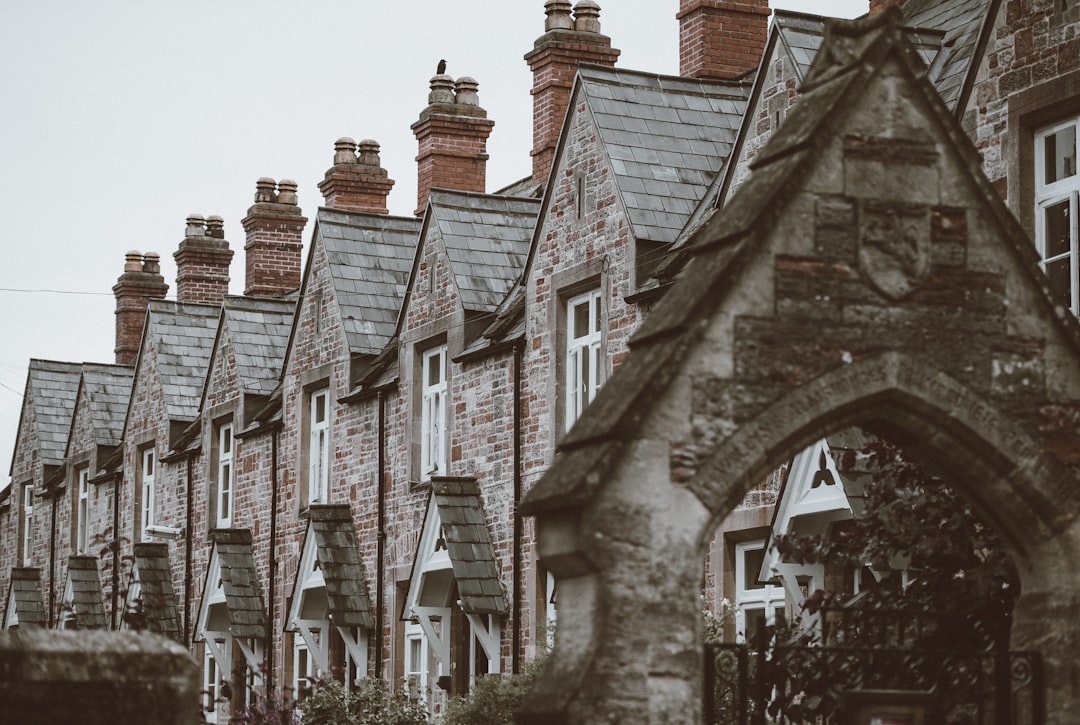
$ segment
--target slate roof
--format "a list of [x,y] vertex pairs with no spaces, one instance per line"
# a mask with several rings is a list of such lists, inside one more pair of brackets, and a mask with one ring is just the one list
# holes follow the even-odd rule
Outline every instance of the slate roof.
[[241,384],[245,392],[262,395],[270,395],[277,385],[291,330],[296,304],[295,300],[257,299],[227,295],[222,306],[222,328],[227,327]]
[[177,642],[182,641],[179,623],[177,602],[172,583],[172,576],[168,561],[168,543],[136,543],[133,548],[135,573],[139,586],[139,594],[146,626],[149,630],[163,635]]
[[130,366],[95,364],[84,364],[76,402],[87,407],[93,424],[93,434],[96,445],[114,446],[120,443],[133,381],[133,370]]
[[414,218],[354,213],[320,208],[317,215],[316,238],[320,239],[326,254],[335,290],[335,295],[351,353],[377,355],[393,335],[413,258],[421,222]]
[[[225,596],[231,635],[240,638],[265,637],[267,620],[257,571],[254,562],[251,531],[247,529],[214,529],[210,533],[219,566]],[[209,581],[205,590],[212,591]]]
[[18,619],[19,628],[33,627],[44,628],[47,623],[47,614],[45,609],[40,576],[41,570],[35,567],[13,567],[10,571],[10,579],[7,605],[5,609],[9,614],[13,609]]
[[65,604],[70,610],[78,629],[106,629],[106,620],[103,594],[96,556],[70,556],[68,564],[68,584],[71,597]]
[[579,72],[582,93],[594,117],[636,239],[673,243],[731,152],[745,109],[750,87],[744,84],[698,80],[585,65]]
[[499,580],[498,570],[488,531],[478,484],[475,479],[432,479],[433,496],[437,507],[463,610],[468,613],[491,614],[503,614],[507,612],[506,598]]
[[905,25],[911,28],[927,28],[945,33],[941,42],[941,50],[929,64],[932,69],[930,78],[947,107],[955,113],[961,109],[957,106],[963,101],[963,93],[978,46],[983,26],[992,20],[990,16],[991,0],[908,0],[901,8]]
[[348,504],[334,505],[313,505],[309,507],[309,525],[308,536],[313,536],[320,568],[323,574],[327,596],[329,618],[338,626],[373,628],[375,626],[356,534]]
[[462,304],[466,310],[492,312],[497,308],[518,278],[526,260],[540,207],[540,200],[433,189],[429,196],[429,222],[438,228],[445,246]]
[[[149,334],[156,348],[163,395],[169,419],[193,420],[197,417],[209,361],[217,330],[220,314],[220,306],[189,304],[154,299],[149,305],[144,338]],[[137,366],[141,366],[147,343],[145,339]]]
[[[83,367],[81,363],[73,363],[30,359],[25,395],[32,405],[39,458],[44,465],[61,465],[64,460],[78,386]],[[21,442],[17,439],[16,446]]]
[[[835,21],[839,32],[829,36],[840,48],[819,53],[804,83],[800,101],[754,161],[753,172],[723,210],[704,223],[688,248],[696,257],[632,336],[630,354],[558,446],[558,456],[521,505],[524,516],[588,501],[621,457],[623,444],[634,439],[649,410],[649,401],[658,399],[677,374],[680,360],[688,353],[704,326],[696,322],[710,315],[723,295],[715,293],[732,285],[730,279],[759,240],[754,231],[768,226],[775,217],[772,211],[792,179],[798,179],[817,152],[814,141],[828,122],[845,109],[843,101],[869,80],[886,57],[900,57],[916,80],[924,74],[924,66],[914,58],[908,34],[893,25],[897,13],[889,10],[858,22]],[[942,113],[937,118],[982,189],[988,209],[996,222],[1013,231],[1017,254],[1032,257],[1025,235],[981,173],[981,161],[957,123]],[[928,93],[927,101],[932,110],[944,109]]]

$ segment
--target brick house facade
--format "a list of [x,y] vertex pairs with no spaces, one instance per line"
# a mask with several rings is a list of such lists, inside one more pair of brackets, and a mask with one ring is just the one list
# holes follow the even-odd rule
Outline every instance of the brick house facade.
[[[519,514],[519,503],[553,463],[557,442],[629,353],[631,336],[686,267],[685,245],[753,175],[753,161],[799,101],[799,89],[828,34],[825,18],[777,11],[766,28],[767,4],[682,0],[678,9],[688,78],[614,69],[618,53],[601,33],[596,3],[548,0],[545,30],[525,59],[534,70],[533,171],[511,194],[485,194],[485,141],[492,129],[472,78],[432,77],[427,105],[414,125],[421,178],[416,219],[388,215],[385,198],[393,185],[372,140],[338,139],[302,263],[304,224],[294,182],[260,179],[246,218],[245,296],[227,297],[231,252],[216,217],[190,216],[178,252],[177,302],[167,301],[154,254],[130,253],[117,286],[117,367],[32,361],[9,487],[0,497],[0,592],[10,594],[14,569],[37,569],[50,626],[59,624],[69,557],[78,555],[83,504],[90,536],[118,543],[98,564],[108,626],[123,627],[122,560],[140,544],[160,545],[139,561],[168,562],[177,635],[204,667],[207,709],[222,722],[265,686],[297,697],[316,672],[417,680],[429,687],[434,711],[478,674],[513,671],[544,650],[557,592],[537,553],[534,521]],[[983,0],[901,3],[906,32],[942,98],[980,151],[985,171],[1031,236],[1045,240],[1058,197],[1047,196],[1034,171],[1050,128],[1080,128],[1076,8],[1066,3]],[[706,600],[734,597],[733,552],[767,530],[783,472],[768,476],[720,526],[707,556]],[[816,212],[821,225],[839,236],[850,222],[850,210],[830,207]],[[735,58],[713,37],[724,27],[750,35]],[[42,375],[64,378],[47,400],[37,390]],[[356,557],[325,542],[351,531]],[[168,607],[158,601],[153,625],[169,632]],[[1072,284],[1078,287],[1076,230],[1072,230]],[[260,611],[261,637],[241,619]],[[252,572],[257,581],[241,594],[235,583]],[[36,526],[25,538],[26,503]],[[673,461],[692,460],[694,451],[677,450]],[[221,681],[232,681],[231,701],[223,696]],[[329,601],[344,586],[352,599]]]

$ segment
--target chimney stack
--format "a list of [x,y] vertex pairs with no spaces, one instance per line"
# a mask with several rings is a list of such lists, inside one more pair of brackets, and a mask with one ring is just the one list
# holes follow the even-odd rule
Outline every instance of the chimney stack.
[[768,0],[680,0],[680,9],[677,15],[680,27],[680,75],[694,78],[724,80],[738,79],[757,68],[767,41],[769,10]]
[[418,183],[416,216],[424,214],[429,193],[432,187],[484,193],[486,185],[486,141],[494,125],[478,102],[477,81],[469,77],[461,77],[455,82],[448,74],[436,74],[430,81],[429,105],[421,112],[419,119],[411,127],[418,142]]
[[555,149],[561,132],[575,77],[580,64],[587,63],[613,67],[621,52],[611,47],[611,39],[600,33],[600,6],[591,0],[582,0],[575,5],[571,16],[571,3],[567,0],[548,0],[545,4],[546,19],[545,33],[536,40],[533,49],[524,56],[533,74],[533,148],[531,152],[533,163],[533,184],[546,184],[554,157]]
[[874,14],[882,11],[890,7],[903,5],[904,0],[869,0],[869,14]]
[[297,203],[297,183],[284,178],[279,182],[264,176],[256,182],[255,203],[251,206],[242,222],[246,234],[245,255],[245,296],[272,297],[287,293],[299,287],[301,277],[303,233],[306,222]]
[[151,299],[163,299],[168,291],[168,286],[160,272],[160,257],[155,253],[142,254],[137,251],[129,251],[126,256],[124,269],[113,288],[116,303],[115,318],[115,363],[122,365],[132,365],[138,353],[147,307]]
[[212,215],[206,218],[194,214],[187,217],[185,237],[174,256],[177,267],[177,302],[220,305],[228,292],[229,278],[229,267],[233,253],[224,237],[224,225],[222,217]]
[[334,165],[326,171],[324,179],[319,185],[327,207],[340,210],[381,214],[388,214],[387,197],[395,183],[380,165],[379,144],[372,140],[362,140],[358,146],[352,138],[342,137],[335,144]]

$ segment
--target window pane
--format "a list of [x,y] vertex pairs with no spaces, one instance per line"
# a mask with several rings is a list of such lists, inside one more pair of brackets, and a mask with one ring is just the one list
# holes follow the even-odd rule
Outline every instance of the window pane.
[[154,474],[154,457],[152,449],[148,449],[144,455],[144,475],[151,476]]
[[589,300],[585,300],[573,306],[573,327],[571,333],[572,338],[577,338],[585,336],[589,334],[590,312]]
[[231,426],[226,426],[222,428],[222,454],[230,454],[232,450],[232,443]]
[[1076,126],[1069,126],[1045,137],[1044,143],[1045,163],[1045,183],[1049,184],[1076,175]]
[[744,590],[762,589],[765,585],[758,582],[758,578],[764,559],[764,548],[759,549],[748,549],[744,551],[743,586]]
[[429,386],[437,384],[441,381],[441,364],[442,354],[431,354],[428,358],[427,380],[425,385]]
[[593,298],[593,323],[592,332],[599,332],[601,329],[601,306],[599,297]]
[[1070,204],[1068,198],[1045,208],[1045,248],[1044,259],[1050,259],[1070,251],[1070,234],[1071,230],[1070,217]]
[[763,631],[766,625],[765,608],[754,608],[745,610],[744,614],[745,618],[745,635],[746,641],[752,643],[756,641],[758,633]]
[[315,409],[314,414],[315,423],[323,423],[326,419],[326,395],[323,393],[319,393],[314,398],[314,405]]
[[1071,258],[1067,256],[1046,264],[1046,272],[1054,299],[1060,304],[1067,308],[1071,308]]

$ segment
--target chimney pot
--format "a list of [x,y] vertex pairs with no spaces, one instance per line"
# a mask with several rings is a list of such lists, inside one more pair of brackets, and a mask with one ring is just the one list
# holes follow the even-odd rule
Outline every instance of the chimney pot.
[[277,186],[278,189],[277,202],[281,204],[295,205],[298,203],[297,198],[297,193],[298,185],[296,181],[289,179],[282,179]]
[[224,221],[222,217],[217,215],[211,215],[206,219],[207,236],[217,239],[224,239]]
[[143,257],[143,262],[142,271],[149,274],[160,274],[160,255],[154,252],[147,252]]
[[457,80],[455,87],[456,93],[455,98],[455,102],[463,105],[478,106],[478,83],[473,77],[463,76]]
[[142,265],[143,255],[137,250],[133,250],[126,253],[125,260],[124,272],[137,272],[142,271]]
[[379,152],[380,150],[380,145],[377,141],[370,139],[364,139],[359,142],[358,147],[358,161],[361,165],[373,167],[380,167],[381,163]]
[[356,163],[356,143],[352,138],[346,137],[341,137],[335,143],[334,164],[349,164]]
[[454,82],[451,76],[444,74],[440,74],[432,77],[430,81],[430,92],[428,98],[429,105],[438,104],[450,104],[454,103]]
[[198,237],[205,236],[205,228],[206,220],[202,215],[196,214],[190,214],[186,220],[186,226],[185,237]]
[[599,20],[600,12],[600,6],[593,0],[582,0],[574,6],[574,26],[576,31],[583,32],[600,33],[600,24]]
[[549,31],[559,29],[566,29],[568,30],[573,28],[573,21],[571,17],[571,2],[568,0],[549,0],[545,4],[545,12],[547,16],[545,23],[545,31]]
[[256,187],[255,202],[275,202],[275,195],[274,191],[276,186],[276,182],[273,178],[267,177],[260,177],[256,183]]

